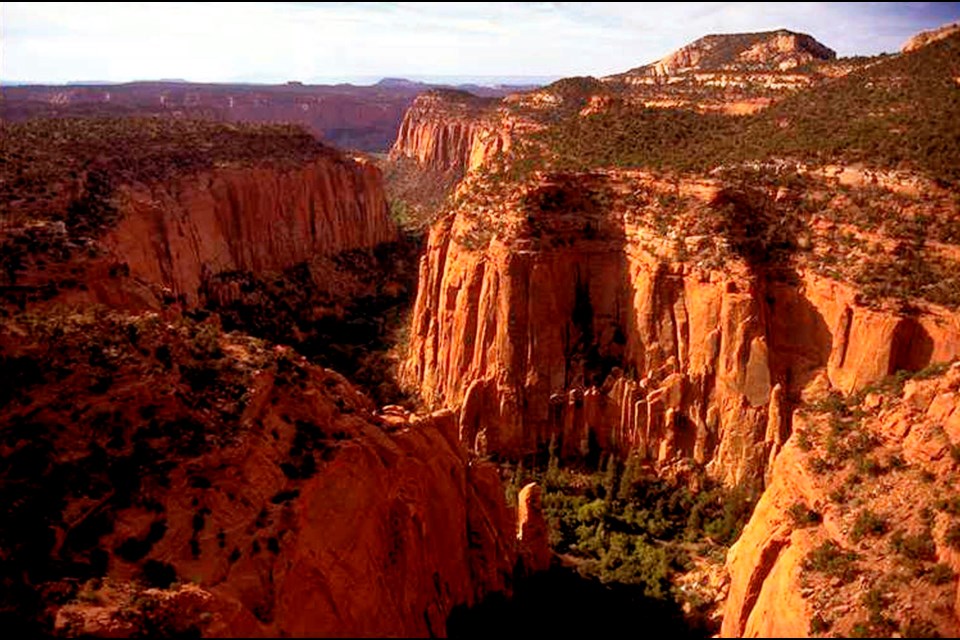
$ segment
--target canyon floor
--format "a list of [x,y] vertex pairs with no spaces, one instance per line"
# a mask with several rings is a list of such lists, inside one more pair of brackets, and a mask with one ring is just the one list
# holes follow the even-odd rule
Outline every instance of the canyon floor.
[[[602,78],[570,78],[530,91],[482,96],[447,88],[400,96],[409,103],[390,151],[377,146],[383,122],[340,151],[285,120],[286,107],[249,117],[145,112],[156,87],[125,87],[131,113],[24,113],[0,123],[0,497],[0,622],[17,633],[69,636],[487,636],[497,633],[597,634],[633,627],[676,636],[956,636],[960,631],[960,147],[960,35],[949,29],[912,39],[899,54],[843,59],[810,36],[789,31],[707,36],[652,64]],[[7,108],[38,109],[52,88],[26,89]],[[305,87],[278,90],[293,106],[313,95]],[[102,101],[99,89],[76,89],[75,102]],[[227,90],[207,87],[203,99],[221,104]]]

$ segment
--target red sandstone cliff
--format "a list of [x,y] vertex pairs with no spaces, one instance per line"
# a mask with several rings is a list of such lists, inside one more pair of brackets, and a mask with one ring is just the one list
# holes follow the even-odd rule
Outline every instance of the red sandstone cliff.
[[131,309],[156,309],[175,300],[194,305],[203,294],[218,295],[203,287],[212,276],[227,272],[270,273],[319,258],[328,258],[345,251],[370,248],[399,239],[396,226],[388,211],[379,170],[370,163],[330,153],[292,167],[271,165],[223,167],[157,181],[120,185],[111,197],[117,219],[97,237],[80,237],[61,222],[29,223],[24,230],[8,229],[0,242],[20,233],[27,247],[41,249],[20,259],[14,287],[7,292],[24,291],[26,299],[74,304],[96,303]]
[[[422,266],[403,381],[430,405],[458,409],[461,441],[479,450],[519,456],[560,436],[564,456],[576,456],[592,447],[640,454],[662,468],[698,464],[728,483],[759,482],[790,431],[788,406],[811,381],[851,392],[896,370],[955,357],[960,353],[960,322],[955,315],[932,309],[916,318],[861,306],[854,289],[808,272],[793,284],[770,279],[737,257],[699,261],[676,253],[677,243],[649,226],[660,194],[677,193],[694,220],[710,219],[728,198],[717,181],[662,183],[644,174],[625,172],[613,175],[546,176],[509,197],[476,204],[467,190],[457,204],[457,212],[434,225]],[[706,235],[688,236],[683,253],[693,252],[698,245],[724,242]]]
[[222,169],[161,184],[125,189],[118,199],[122,219],[103,241],[114,259],[127,264],[130,276],[138,281],[162,287],[190,302],[195,301],[204,277],[225,271],[246,270],[260,273],[279,270],[321,255],[332,255],[349,249],[366,248],[397,239],[397,230],[387,211],[379,170],[369,163],[340,157],[324,157],[296,169],[248,168]]
[[508,151],[511,143],[510,127],[502,124],[496,116],[496,100],[481,98],[462,91],[436,90],[418,96],[404,117],[390,155],[391,160],[405,158],[414,159],[423,171],[454,174],[459,179],[468,171],[476,168],[498,153]]
[[[0,483],[17,523],[5,524],[4,549],[27,567],[15,575],[40,593],[61,592],[60,601],[74,599],[55,616],[60,634],[127,635],[168,624],[217,636],[444,636],[447,615],[455,605],[476,603],[487,592],[509,590],[518,552],[516,515],[505,503],[496,467],[467,454],[456,440],[456,417],[448,412],[424,416],[377,414],[368,399],[337,373],[307,364],[302,358],[237,334],[219,334],[214,324],[189,325],[171,316],[77,316],[43,320],[60,327],[57,347],[36,343],[36,327],[5,323],[3,356],[38,362],[50,375],[0,407],[3,425],[34,424],[30,439],[5,439]],[[131,586],[142,578],[195,584],[150,592]],[[68,359],[94,348],[101,345],[103,357],[89,365]],[[523,549],[541,559],[547,549],[528,536]],[[49,397],[70,397],[66,405],[46,401]],[[14,461],[35,460],[29,471]],[[538,516],[526,504],[527,522]]]

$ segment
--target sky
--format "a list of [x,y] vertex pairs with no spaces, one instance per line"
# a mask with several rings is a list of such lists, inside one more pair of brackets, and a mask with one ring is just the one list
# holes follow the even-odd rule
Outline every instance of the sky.
[[69,81],[125,81],[149,79],[182,79],[205,82],[372,81],[382,77],[403,77],[420,80],[554,78],[578,75],[602,76],[646,64],[703,35],[786,28],[810,34],[843,56],[897,51],[909,35],[960,19],[960,3],[829,3],[811,2],[773,3],[702,2],[682,3],[408,3],[404,2],[340,3],[64,3],[0,2],[0,79],[7,81],[61,83]]

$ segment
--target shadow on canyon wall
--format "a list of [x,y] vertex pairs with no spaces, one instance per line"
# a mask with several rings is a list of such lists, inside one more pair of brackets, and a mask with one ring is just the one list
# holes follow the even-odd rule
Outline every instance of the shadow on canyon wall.
[[290,346],[316,364],[334,369],[365,390],[380,406],[405,402],[408,398],[395,381],[395,361],[391,349],[403,346],[407,315],[416,294],[418,263],[423,241],[419,236],[406,234],[399,241],[380,245],[376,248],[347,251],[330,258],[297,265],[280,273],[257,275],[250,272],[234,272],[217,274],[205,282],[203,292],[204,307],[198,312],[202,316],[211,311],[219,314],[224,329],[242,331],[273,342]]

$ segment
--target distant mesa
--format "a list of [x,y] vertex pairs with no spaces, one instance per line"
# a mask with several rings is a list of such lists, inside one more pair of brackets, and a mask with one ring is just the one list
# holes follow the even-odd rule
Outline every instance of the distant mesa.
[[403,88],[418,89],[428,86],[427,84],[402,78],[383,78],[374,85],[378,87],[389,88]]

